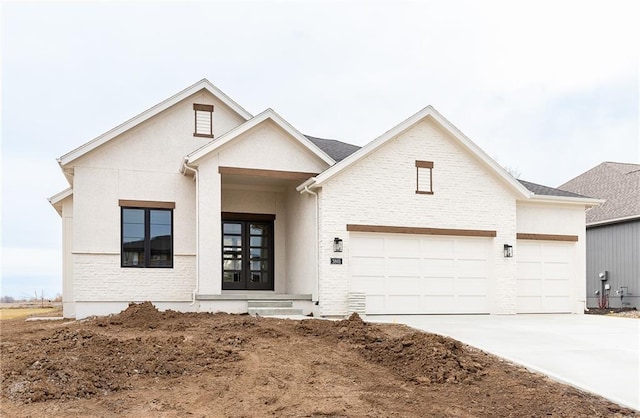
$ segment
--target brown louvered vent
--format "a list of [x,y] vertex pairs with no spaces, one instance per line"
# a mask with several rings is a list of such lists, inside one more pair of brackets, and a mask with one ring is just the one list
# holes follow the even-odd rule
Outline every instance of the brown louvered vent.
[[213,105],[198,104],[194,104],[193,107],[195,114],[195,127],[194,136],[198,137],[202,137],[213,138],[213,125],[212,114],[214,109]]

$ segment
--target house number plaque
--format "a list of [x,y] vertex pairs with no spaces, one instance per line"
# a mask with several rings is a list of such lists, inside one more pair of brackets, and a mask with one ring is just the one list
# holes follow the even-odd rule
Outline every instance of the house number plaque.
[[330,264],[335,265],[333,264],[341,265],[343,260],[342,258],[331,258],[330,260]]

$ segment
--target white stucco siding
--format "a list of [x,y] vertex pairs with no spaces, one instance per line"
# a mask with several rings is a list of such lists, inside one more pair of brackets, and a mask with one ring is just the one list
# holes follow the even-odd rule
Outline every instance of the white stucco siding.
[[73,243],[73,194],[62,201],[62,258],[63,300],[63,315],[66,319],[75,317],[75,311],[73,278],[73,261],[72,257]]
[[319,173],[327,169],[327,164],[318,157],[314,155],[300,143],[271,121],[265,121],[222,147],[219,152],[219,162],[220,166],[302,172]]
[[[586,306],[586,239],[585,216],[585,207],[581,205],[570,205],[524,202],[517,202],[517,232],[528,234],[573,235],[578,236],[578,242],[570,243],[564,245],[563,251],[571,251],[572,266],[569,287],[573,313],[583,313]],[[518,240],[518,243],[535,243],[535,241]],[[515,258],[518,254],[518,248],[515,244],[514,249]],[[547,242],[547,244],[554,244],[554,242]]]
[[317,260],[316,245],[317,239],[316,206],[315,197],[308,194],[301,194],[294,190],[290,190],[287,194],[286,206],[287,226],[286,242],[287,246],[287,254],[286,265],[288,281],[287,291],[296,294],[311,294],[313,299],[317,301]]
[[222,248],[221,243],[222,239],[221,232],[221,177],[218,171],[217,154],[207,158],[198,168],[197,192],[198,196],[198,247],[197,251],[198,257],[198,294],[221,294],[222,280],[221,276]]
[[[346,230],[346,224],[355,224],[462,229],[495,230],[498,236],[491,240],[491,282],[490,287],[491,313],[514,313],[516,304],[515,262],[502,256],[504,243],[515,244],[516,224],[515,195],[489,170],[476,158],[463,149],[446,133],[429,120],[423,120],[376,151],[324,184],[320,193],[320,217],[321,227],[320,252],[320,307],[322,315],[342,315],[346,313],[349,288],[349,234]],[[416,160],[433,161],[433,195],[416,194]],[[339,236],[344,242],[344,253],[336,255],[332,250],[332,239]],[[329,265],[330,257],[343,257],[344,265]]]
[[194,116],[193,103],[214,104],[213,119],[214,123],[213,127],[215,139],[244,122],[242,118],[217,99],[208,93],[202,92],[188,98],[115,138],[93,151],[73,162],[73,166],[78,167],[115,168],[151,172],[178,172],[183,157],[212,140],[211,138],[194,137]]
[[79,253],[120,253],[121,237],[120,227],[121,219],[119,200],[143,200],[175,203],[174,216],[174,253],[195,255],[195,183],[179,173],[156,173],[152,179],[147,178],[148,174],[134,171],[100,168],[78,167],[75,174],[74,205],[73,251]]

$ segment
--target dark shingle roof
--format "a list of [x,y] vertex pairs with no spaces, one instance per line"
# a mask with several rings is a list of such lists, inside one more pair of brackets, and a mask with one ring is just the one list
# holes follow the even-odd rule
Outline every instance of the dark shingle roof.
[[558,188],[576,193],[584,194],[601,199],[606,199],[605,203],[589,210],[586,215],[587,223],[591,223],[636,216],[640,216],[640,164],[609,162],[604,162],[599,165],[578,176],[562,185]]
[[530,191],[537,195],[555,196],[566,197],[576,197],[581,198],[586,196],[546,186],[518,179],[518,181]]
[[307,135],[305,135],[307,138],[337,162],[338,162],[344,159],[355,152],[361,148],[355,145],[350,144],[336,140],[319,138]]

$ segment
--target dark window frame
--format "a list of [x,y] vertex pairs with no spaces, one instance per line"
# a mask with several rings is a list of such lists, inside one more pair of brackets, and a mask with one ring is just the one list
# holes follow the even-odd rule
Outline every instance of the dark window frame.
[[[121,268],[174,268],[174,212],[173,207],[154,207],[146,205],[126,206],[120,206],[120,229],[121,235],[120,239],[121,261]],[[124,250],[124,211],[128,209],[144,210],[144,262],[139,265],[125,265]],[[169,265],[151,265],[151,211],[162,211],[170,213],[170,256]]]
[[[227,212],[221,212],[221,239],[222,261],[221,265],[222,283],[222,290],[243,290],[254,291],[258,290],[271,291],[275,290],[275,222],[276,216],[273,214],[259,214]],[[250,268],[247,268],[247,263],[252,261],[249,253],[251,245],[250,242],[251,234],[248,226],[252,223],[265,224],[269,226],[270,234],[265,247],[270,255],[268,257],[270,280],[267,285],[257,284],[251,284],[245,274],[250,273]],[[238,223],[243,225],[241,231],[242,240],[241,251],[241,271],[243,275],[239,282],[224,282],[224,251],[225,247],[224,240],[225,235],[224,230],[225,223]]]
[[[423,194],[432,195],[434,194],[433,189],[433,171],[434,163],[431,161],[427,161],[415,160],[416,174],[416,189],[415,194]],[[421,169],[425,170],[429,170],[429,189],[423,188],[421,190],[420,177],[420,171]]]
[[[214,138],[213,131],[213,116],[214,106],[212,105],[199,104],[193,103],[194,115],[194,132],[193,136],[196,137]],[[198,132],[198,112],[204,113],[208,115],[209,121],[209,132],[207,133]]]

